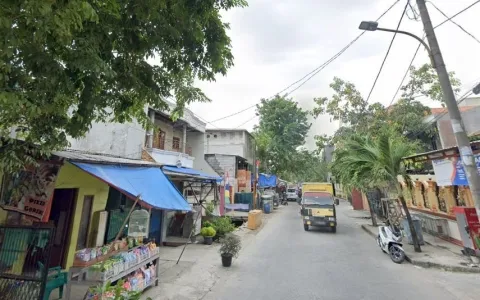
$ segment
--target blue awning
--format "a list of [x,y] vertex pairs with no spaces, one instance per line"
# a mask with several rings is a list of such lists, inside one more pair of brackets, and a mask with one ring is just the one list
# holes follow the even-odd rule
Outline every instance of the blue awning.
[[190,206],[177,189],[166,176],[159,167],[139,167],[119,165],[111,165],[71,162],[71,163],[97,178],[103,181],[134,199],[140,194],[140,201],[155,208],[160,209],[190,211]]
[[163,166],[162,168],[164,172],[168,175],[172,175],[172,173],[184,175],[189,175],[193,177],[195,177],[201,180],[214,181],[220,182],[222,181],[222,177],[218,176],[213,176],[203,172],[190,168],[179,167],[173,166]]

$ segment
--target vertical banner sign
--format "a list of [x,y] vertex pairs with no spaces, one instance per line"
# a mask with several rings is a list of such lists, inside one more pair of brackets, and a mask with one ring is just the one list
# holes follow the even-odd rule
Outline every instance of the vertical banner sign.
[[1,198],[1,207],[6,210],[15,211],[32,217],[41,220],[52,197],[54,191],[56,178],[61,165],[57,162],[40,162],[37,167],[32,167],[22,171],[15,175],[11,176],[4,176]]

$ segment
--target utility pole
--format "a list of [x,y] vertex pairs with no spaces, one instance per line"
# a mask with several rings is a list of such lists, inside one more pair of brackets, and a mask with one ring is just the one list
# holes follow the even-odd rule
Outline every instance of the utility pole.
[[475,205],[477,212],[480,212],[480,177],[478,173],[476,164],[470,144],[455,97],[450,80],[431,21],[426,5],[425,0],[416,0],[420,13],[426,35],[432,54],[439,80],[443,93],[445,102],[447,107],[460,155]]

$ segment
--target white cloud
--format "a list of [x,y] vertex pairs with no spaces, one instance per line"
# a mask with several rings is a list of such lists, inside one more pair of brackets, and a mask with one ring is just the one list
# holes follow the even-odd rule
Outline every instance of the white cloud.
[[[331,57],[359,34],[358,26],[361,20],[374,20],[394,2],[385,0],[355,0],[329,1],[307,0],[250,0],[249,8],[233,10],[224,14],[226,21],[231,23],[231,34],[235,64],[226,77],[218,77],[216,82],[199,82],[198,84],[213,101],[209,103],[195,103],[189,106],[196,114],[209,121],[234,113],[259,102],[260,98],[269,97],[300,78]],[[334,76],[353,82],[366,98],[370,90],[393,34],[385,32],[367,32],[340,57],[306,84],[291,95],[305,109],[313,108],[313,97],[332,95],[329,86]],[[455,71],[464,85],[480,78],[480,61],[475,56],[480,49],[480,45],[455,25],[449,22],[435,30],[449,71]],[[417,47],[417,42],[410,37],[398,35],[369,102],[389,104]],[[468,31],[480,38],[480,28],[478,24],[479,4],[454,19]],[[314,120],[307,144],[311,149],[314,134],[331,133],[336,129],[336,124],[331,123],[327,115]],[[473,0],[436,0],[435,4],[450,16],[471,4]],[[214,123],[219,127],[237,127],[254,116],[255,109],[251,109],[233,117]],[[406,1],[400,1],[379,23],[381,27],[395,28]],[[422,36],[423,30],[421,22],[404,17],[401,29]],[[446,19],[427,2],[434,26]],[[416,66],[429,61],[426,53],[422,48],[415,61]],[[251,130],[258,120],[254,118],[241,127]]]

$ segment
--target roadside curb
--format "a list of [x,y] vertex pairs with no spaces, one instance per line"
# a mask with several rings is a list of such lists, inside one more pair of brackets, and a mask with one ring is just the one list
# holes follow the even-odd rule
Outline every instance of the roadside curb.
[[[476,268],[460,266],[455,266],[447,265],[431,262],[422,261],[406,256],[406,260],[413,265],[414,265],[425,268],[431,268],[440,269],[446,271],[454,272],[469,273],[480,273],[480,268],[476,267]],[[372,232],[369,229],[366,225],[362,224],[361,223],[361,228],[368,234],[374,238],[377,236]]]

